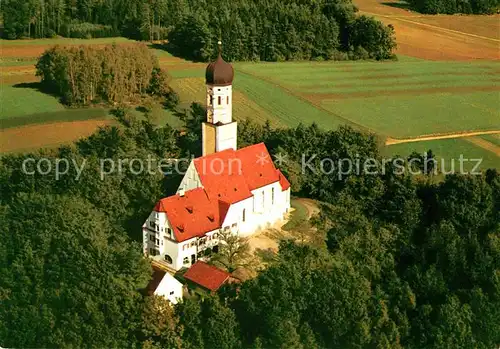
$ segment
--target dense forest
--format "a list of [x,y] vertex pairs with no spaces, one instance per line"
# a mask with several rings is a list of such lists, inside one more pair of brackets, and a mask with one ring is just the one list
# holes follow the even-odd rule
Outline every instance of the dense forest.
[[[237,293],[231,286],[203,299],[191,298],[173,308],[162,306],[165,300],[141,295],[139,291],[150,277],[151,269],[141,254],[141,226],[157,199],[175,189],[181,175],[143,172],[139,175],[126,171],[99,178],[99,158],[174,158],[199,154],[200,132],[199,121],[204,118],[204,107],[195,104],[183,117],[185,131],[181,132],[167,125],[156,128],[147,121],[140,121],[120,110],[114,111],[120,125],[102,128],[93,135],[70,146],[22,155],[4,155],[0,161],[0,344],[4,347],[46,347],[229,348],[497,348],[500,342],[500,176],[494,169],[477,176],[450,175],[438,183],[425,174],[418,177],[389,171],[379,174],[323,175],[301,170],[301,154],[353,159],[380,158],[377,138],[346,127],[333,131],[323,131],[314,125],[278,130],[248,121],[239,123],[239,146],[265,141],[271,153],[284,152],[291,157],[281,169],[289,177],[294,193],[323,201],[321,212],[314,220],[318,236],[313,242],[283,241],[271,264],[255,278],[241,284]],[[22,163],[27,157],[50,160],[53,166],[57,157],[86,167],[80,174],[71,165],[69,172],[57,180],[52,172],[46,175],[22,173]]]
[[85,46],[75,47],[66,47],[56,46],[46,51],[38,60],[36,67],[36,75],[41,77],[41,86],[43,90],[60,96],[63,103],[70,105],[87,106],[92,104],[103,103],[114,105],[121,103],[136,103],[146,96],[161,98],[165,98],[174,93],[168,86],[168,74],[160,68],[157,57],[143,44],[125,46],[109,45],[102,47]]
[[224,40],[226,60],[258,60],[269,61],[307,59],[390,59],[395,46],[394,29],[370,17],[354,15],[357,10],[350,0],[257,0],[147,0],[7,0],[1,5],[4,25],[3,36],[10,39],[28,37],[32,38],[60,36],[86,38],[120,35],[139,40],[155,40],[168,39],[170,50],[184,58],[206,61],[216,54],[216,44],[219,39]]
[[500,0],[468,0],[464,1],[448,0],[408,0],[408,2],[412,8],[421,13],[432,14],[453,14],[457,13],[470,14],[490,14],[494,13],[500,9]]

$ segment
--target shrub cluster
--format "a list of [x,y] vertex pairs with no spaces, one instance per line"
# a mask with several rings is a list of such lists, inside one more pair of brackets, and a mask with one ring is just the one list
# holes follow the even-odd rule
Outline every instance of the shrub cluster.
[[70,23],[64,26],[64,28],[62,31],[66,37],[83,39],[98,38],[110,37],[119,36],[119,31],[116,30],[110,25],[95,24],[91,23],[85,22],[83,23]]
[[120,103],[133,103],[139,101],[145,95],[164,97],[170,92],[167,73],[159,68],[158,60],[148,49],[146,45],[138,44],[125,46],[109,45],[102,48],[90,46],[70,47],[56,46],[46,51],[40,58],[36,66],[37,70],[36,74],[42,78],[41,83],[43,88],[49,92],[59,95],[65,104],[82,106],[97,103],[115,104]]

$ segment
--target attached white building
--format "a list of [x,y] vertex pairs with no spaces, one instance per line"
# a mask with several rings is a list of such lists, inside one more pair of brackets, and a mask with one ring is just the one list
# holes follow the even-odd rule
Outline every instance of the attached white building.
[[290,184],[280,171],[276,169],[266,146],[262,143],[236,150],[237,124],[232,119],[232,82],[234,75],[233,67],[224,61],[219,53],[218,59],[207,67],[206,75],[207,91],[207,121],[203,123],[203,156],[195,159],[191,162],[178,189],[177,194],[160,200],[143,226],[144,244],[144,253],[167,264],[174,270],[189,267],[206,254],[208,249],[216,252],[218,243],[218,231],[227,230],[243,235],[249,235],[258,230],[281,220],[290,207]]

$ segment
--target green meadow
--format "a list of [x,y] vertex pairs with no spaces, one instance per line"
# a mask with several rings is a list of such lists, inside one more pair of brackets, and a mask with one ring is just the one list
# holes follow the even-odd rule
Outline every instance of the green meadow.
[[[500,63],[484,61],[470,62],[444,62],[428,61],[407,57],[400,57],[399,61],[381,62],[364,61],[348,62],[288,62],[270,63],[235,62],[234,67],[236,72],[233,88],[233,116],[238,120],[249,118],[259,122],[271,121],[272,125],[279,127],[293,127],[301,123],[308,124],[314,122],[324,129],[334,129],[346,123],[357,129],[377,133],[383,138],[405,139],[425,135],[434,135],[477,131],[500,130]],[[2,102],[0,117],[0,128],[16,127],[28,124],[109,117],[107,109],[67,109],[55,98],[31,88],[21,88],[3,84],[0,91]],[[163,68],[167,69],[172,77],[171,84],[181,98],[180,109],[187,109],[193,101],[205,103],[204,63],[194,63],[177,58],[160,48],[152,48]],[[485,165],[500,168],[500,159],[493,151],[482,148],[463,139],[448,139],[399,144],[385,147],[384,152],[390,154],[408,154],[415,150],[421,152],[431,149],[439,156],[445,158],[455,158],[461,154],[482,157]],[[88,40],[68,39],[17,41],[0,41],[0,45],[22,46],[26,51],[30,46],[56,44],[103,44],[112,42],[125,43],[133,41],[121,38]],[[158,124],[169,123],[178,127],[182,124],[175,115],[158,105],[149,112],[149,119]],[[0,60],[0,67],[21,67],[35,64],[32,57],[8,57]],[[483,135],[481,139],[496,147],[500,146],[500,135]],[[144,118],[144,113],[131,108],[132,113]]]

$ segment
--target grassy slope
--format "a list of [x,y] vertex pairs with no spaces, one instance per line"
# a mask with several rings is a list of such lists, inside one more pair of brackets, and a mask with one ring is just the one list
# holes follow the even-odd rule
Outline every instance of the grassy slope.
[[[499,65],[493,62],[470,63],[452,62],[431,62],[410,60],[405,62],[388,62],[384,63],[366,62],[343,62],[255,64],[246,64],[241,67],[247,72],[270,81],[291,91],[298,96],[302,96],[333,113],[380,133],[394,137],[407,137],[425,134],[494,129],[498,128],[498,119],[500,115],[497,108],[499,96],[497,91],[474,92],[474,88],[481,87],[491,88],[498,85],[499,80],[495,72]],[[470,91],[451,92],[446,88],[470,88]]]
[[[294,126],[301,122],[317,122],[321,127],[330,129],[349,122],[360,123],[382,134],[404,136],[459,130],[495,128],[499,115],[496,111],[499,100],[498,92],[476,92],[456,94],[447,92],[419,95],[419,90],[432,88],[437,89],[466,86],[495,86],[499,80],[495,74],[500,66],[493,62],[430,62],[408,57],[401,57],[399,62],[299,62],[277,63],[235,63],[236,75],[234,89],[234,115],[236,119],[252,118],[260,123],[269,118],[277,126]],[[11,127],[31,123],[98,118],[104,117],[106,112],[102,109],[74,110],[64,108],[56,99],[32,89],[18,88],[2,85],[1,93],[2,105],[0,117],[3,121],[0,127]],[[180,60],[161,50],[153,49],[163,67],[168,69],[173,78],[172,84],[180,93],[183,107],[188,107],[191,101],[204,102],[204,65]],[[384,149],[388,154],[401,153],[407,155],[413,150],[424,151],[430,148],[443,158],[456,158],[461,152],[470,157],[483,157],[485,165],[500,167],[498,157],[463,140],[444,140],[396,145]],[[88,40],[68,39],[20,41],[0,41],[0,45],[14,46],[64,44],[103,44],[113,42],[133,42],[122,38]],[[177,126],[180,121],[171,113],[154,107],[151,119],[159,124],[167,122]],[[0,66],[13,66],[31,64],[26,57],[10,57],[0,60]],[[412,89],[411,94],[389,96],[353,97],[348,94],[384,94]],[[487,135],[486,140],[498,144]]]
[[[476,146],[462,139],[448,139],[444,140],[438,140],[399,144],[385,147],[384,152],[384,156],[389,156],[400,155],[404,157],[414,151],[421,153],[431,150],[435,153],[440,165],[443,158],[445,169],[449,171],[452,163],[454,162],[456,171],[459,171],[459,160],[461,154],[466,159],[482,159],[481,169],[494,168],[500,168],[500,158],[494,155],[493,153]],[[464,168],[471,171],[476,162],[464,162]]]
[[31,88],[17,88],[15,87],[2,85],[0,89],[0,98],[2,102],[0,112],[0,119],[14,118],[31,114],[42,112],[56,112],[65,110],[64,106],[60,104],[57,98],[43,93]]

